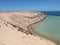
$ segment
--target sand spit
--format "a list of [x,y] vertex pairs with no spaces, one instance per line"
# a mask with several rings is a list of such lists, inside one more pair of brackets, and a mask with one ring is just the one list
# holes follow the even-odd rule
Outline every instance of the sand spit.
[[43,13],[38,12],[24,11],[18,11],[16,12],[1,12],[0,15],[0,45],[57,45],[55,43],[40,36],[38,37],[37,37],[32,30],[31,32],[29,28],[31,28],[28,26],[32,26],[31,25],[43,20],[44,20],[45,16]]

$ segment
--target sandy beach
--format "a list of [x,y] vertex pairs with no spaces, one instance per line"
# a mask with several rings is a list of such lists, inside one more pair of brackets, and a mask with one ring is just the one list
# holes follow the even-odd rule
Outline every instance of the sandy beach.
[[37,23],[45,19],[45,15],[43,13],[30,11],[19,11],[15,12],[0,12],[0,45],[58,45],[56,44],[52,41],[44,38],[44,37],[40,36],[38,37],[39,36],[35,33],[34,32],[31,28],[32,27],[28,27],[31,26],[33,24]]

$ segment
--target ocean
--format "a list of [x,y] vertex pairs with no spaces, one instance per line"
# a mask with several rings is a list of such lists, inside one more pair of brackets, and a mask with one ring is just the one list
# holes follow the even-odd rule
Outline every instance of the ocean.
[[32,25],[33,30],[40,35],[41,35],[49,39],[53,40],[59,44],[60,45],[60,11],[44,11],[43,14],[44,12],[47,16],[45,20],[36,24]]

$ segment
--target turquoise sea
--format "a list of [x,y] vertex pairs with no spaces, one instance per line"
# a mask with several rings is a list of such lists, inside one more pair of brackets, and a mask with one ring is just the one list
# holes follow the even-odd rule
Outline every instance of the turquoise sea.
[[44,36],[45,37],[55,41],[59,44],[60,44],[60,11],[48,11],[43,13],[47,14],[47,16],[45,20],[36,24],[32,25],[34,31],[40,35]]

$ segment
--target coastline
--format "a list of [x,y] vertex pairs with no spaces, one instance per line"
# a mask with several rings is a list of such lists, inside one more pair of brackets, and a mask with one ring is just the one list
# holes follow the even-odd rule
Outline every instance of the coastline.
[[[39,37],[41,40],[43,38],[47,40],[46,41],[48,40],[54,43],[59,45],[59,43],[54,40],[50,38],[48,38],[44,36],[41,36],[43,35],[36,33],[33,29],[31,24],[29,27],[29,31],[30,29],[31,33],[34,33],[30,35],[33,35]],[[34,24],[33,23],[33,25],[34,25]],[[40,38],[40,37],[41,37],[41,38]]]
[[[13,29],[8,29],[8,28],[12,28],[12,27],[9,27],[7,26],[8,23],[9,25],[13,26],[14,28],[18,28],[22,34],[21,34],[19,32],[16,32],[16,33],[19,33],[18,35],[19,35],[18,38],[20,37],[20,38],[22,38],[22,35],[24,39],[23,41],[25,41],[26,42],[26,39],[28,43],[28,45],[30,45],[30,43],[35,44],[34,42],[34,40],[36,41],[36,39],[35,38],[37,38],[37,40],[38,42],[36,44],[38,44],[38,42],[39,42],[39,44],[43,44],[44,45],[45,44],[45,45],[58,45],[54,43],[53,41],[51,41],[51,40],[47,39],[44,36],[39,35],[37,33],[35,33],[35,31],[32,29],[32,25],[44,20],[46,18],[45,14],[42,13],[39,13],[39,14],[37,12],[29,12],[27,11],[26,13],[24,10],[23,12],[12,12],[12,13],[5,13],[4,14],[2,13],[2,15],[0,15],[0,19],[2,19],[4,21],[4,23],[9,22],[6,24],[6,27],[3,26],[1,30],[3,30],[4,31],[5,30],[6,31],[5,29],[3,30],[3,28],[6,28],[8,32],[10,32],[10,30],[13,32],[12,34],[14,34],[15,35],[15,33],[14,33],[17,29],[14,30]],[[26,33],[26,30],[29,34],[28,35],[27,34],[23,34]],[[23,30],[20,29],[21,27]],[[3,39],[2,40],[4,39],[3,36],[2,37]],[[19,41],[20,39],[16,40]],[[23,21],[20,21],[20,19]],[[30,36],[32,37],[30,38]],[[29,39],[31,39],[31,40],[29,40]],[[29,43],[28,41],[30,41]],[[24,25],[21,25],[24,24]],[[27,36],[24,35],[27,35]],[[10,15],[10,14],[12,14]],[[15,14],[13,15],[13,14]],[[35,14],[33,15],[33,14]],[[18,19],[16,20],[16,19]],[[11,35],[9,34],[9,35]],[[27,38],[27,37],[29,37]],[[43,43],[45,43],[43,44]],[[24,14],[23,13],[24,13]],[[19,14],[19,15],[18,15]],[[21,15],[22,14],[22,15]],[[27,14],[27,15],[26,15]],[[37,15],[38,14],[38,15]],[[42,14],[42,15],[41,14]],[[16,17],[15,17],[16,16]],[[3,25],[3,24],[2,24]],[[7,27],[8,27],[8,28]],[[22,32],[21,32],[22,31]],[[24,31],[25,31],[25,32]],[[19,34],[20,34],[20,35]],[[0,36],[1,36],[1,35]],[[26,37],[26,38],[25,38]],[[32,38],[33,37],[33,38]],[[31,39],[32,38],[32,39]],[[9,40],[9,39],[8,40]],[[28,39],[28,40],[27,40]],[[34,39],[34,40],[33,39]],[[33,40],[33,41],[32,41]],[[32,41],[32,42],[31,42]],[[40,41],[40,42],[39,41]],[[40,43],[41,42],[41,43]],[[20,43],[19,44],[20,44]]]

